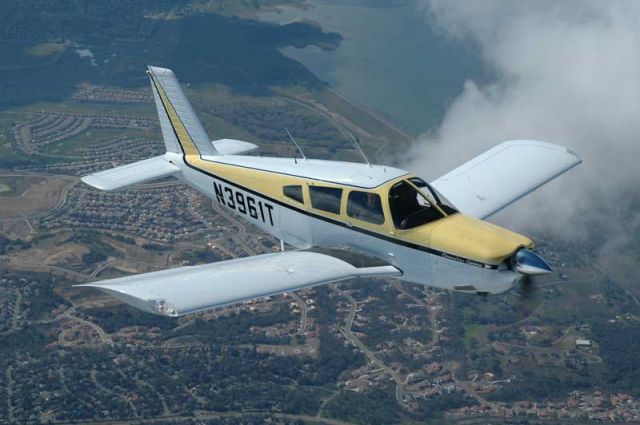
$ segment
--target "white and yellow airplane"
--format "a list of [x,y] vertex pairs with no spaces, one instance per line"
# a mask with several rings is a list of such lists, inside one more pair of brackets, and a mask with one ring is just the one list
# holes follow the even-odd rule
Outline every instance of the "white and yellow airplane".
[[[567,148],[549,143],[525,140],[504,142],[446,174],[430,184],[412,173],[388,166],[298,158],[278,158],[243,155],[258,148],[255,144],[231,139],[210,140],[182,91],[172,70],[149,66],[148,70],[166,151],[163,155],[86,176],[82,180],[89,185],[105,191],[117,190],[151,180],[173,176],[212,199],[226,209],[282,241],[282,252],[142,274],[81,285],[100,289],[141,310],[167,316],[179,316],[253,299],[356,277],[395,277],[404,281],[457,291],[482,294],[494,294],[509,290],[522,276],[551,272],[546,261],[532,251],[533,243],[529,238],[489,223],[484,219],[580,163],[581,159]],[[295,250],[284,251],[284,243],[294,246]]]

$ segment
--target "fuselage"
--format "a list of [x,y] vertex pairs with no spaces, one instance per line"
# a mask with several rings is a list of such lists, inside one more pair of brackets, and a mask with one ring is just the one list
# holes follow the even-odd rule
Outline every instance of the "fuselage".
[[[223,207],[290,245],[300,248],[314,247],[347,248],[370,254],[384,260],[402,271],[402,280],[460,291],[480,293],[497,293],[509,290],[520,275],[509,268],[509,261],[520,248],[533,246],[532,241],[524,236],[460,213],[440,194],[418,177],[398,168],[347,162],[234,155],[206,155],[213,150],[178,87],[170,80],[170,92],[166,92],[152,71],[152,83],[160,113],[163,135],[179,145],[179,153],[168,146],[166,158],[180,169],[179,178]],[[177,107],[172,104],[170,97],[178,100]]]
[[537,141],[510,141],[502,143],[451,171],[430,184],[414,174],[394,167],[337,161],[265,157],[246,155],[260,148],[253,143],[226,138],[211,141],[170,69],[149,66],[148,70],[166,153],[81,177],[82,181],[98,190],[113,191],[168,177],[175,177],[212,199],[213,203],[279,239],[281,249],[285,250],[285,243],[297,249],[174,269],[145,273],[81,285],[99,289],[143,311],[174,317],[352,278],[399,278],[408,282],[470,293],[487,294],[504,292],[522,277],[550,273],[552,269],[548,262],[534,251],[532,241],[526,237],[473,217],[487,217],[579,163],[580,159],[565,147]]
[[[189,185],[232,213],[288,244],[298,248],[321,247],[338,247],[364,252],[385,260],[402,271],[401,279],[414,283],[472,293],[499,293],[510,289],[519,276],[508,267],[507,262],[520,247],[533,247],[530,239],[508,230],[444,207],[438,207],[437,194],[429,194],[427,187],[419,187],[420,179],[410,173],[395,168],[346,162],[232,155],[206,157],[187,150],[182,154],[174,154],[171,161],[182,169],[181,178]],[[398,222],[403,200],[394,194],[405,189],[422,193],[426,204],[432,204],[435,216]]]

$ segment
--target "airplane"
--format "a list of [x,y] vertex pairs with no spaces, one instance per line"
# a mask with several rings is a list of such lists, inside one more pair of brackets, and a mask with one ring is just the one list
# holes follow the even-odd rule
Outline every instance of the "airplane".
[[[579,156],[564,146],[533,140],[518,140],[501,143],[430,183],[410,172],[389,166],[364,163],[308,159],[304,155],[288,158],[247,155],[258,148],[255,144],[233,139],[210,140],[171,70],[150,65],[147,69],[166,150],[166,154],[84,176],[82,182],[104,191],[120,190],[137,184],[171,176],[185,183],[225,209],[281,241],[281,251],[201,265],[181,267],[77,285],[101,290],[140,310],[164,316],[176,317],[296,290],[358,277],[392,277],[403,281],[460,292],[486,295],[507,292],[523,277],[552,272],[549,263],[534,251],[534,243],[530,238],[485,221],[488,217],[582,162]],[[295,248],[285,251],[285,244]]]

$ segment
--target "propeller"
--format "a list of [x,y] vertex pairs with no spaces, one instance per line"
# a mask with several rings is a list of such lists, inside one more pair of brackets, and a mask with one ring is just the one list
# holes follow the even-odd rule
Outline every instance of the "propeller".
[[535,279],[532,275],[524,275],[520,278],[519,283],[520,287],[520,291],[519,291],[523,298],[527,298],[531,296],[537,289]]

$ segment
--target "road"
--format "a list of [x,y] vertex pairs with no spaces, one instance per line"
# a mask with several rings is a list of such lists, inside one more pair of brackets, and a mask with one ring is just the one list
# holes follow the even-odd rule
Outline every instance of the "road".
[[114,343],[110,336],[98,325],[73,315],[73,314],[79,307],[74,305],[60,314],[55,317],[51,319],[34,321],[29,323],[42,324],[47,324],[55,322],[63,319],[67,319],[78,322],[95,330],[101,340],[101,342],[112,346],[114,345]]
[[69,314],[68,318],[72,320],[76,321],[90,327],[95,330],[98,334],[102,342],[109,345],[113,346],[114,344],[109,335],[99,326],[91,322]]
[[112,266],[118,263],[125,263],[142,265],[153,268],[160,269],[164,269],[170,267],[168,264],[158,264],[142,261],[133,260],[129,258],[125,258],[121,259],[115,259],[107,261],[98,266],[91,274],[86,277],[91,278],[97,278],[98,274],[99,274],[107,268]]
[[160,422],[165,423],[200,423],[206,421],[214,421],[218,419],[229,418],[261,418],[266,423],[270,423],[269,418],[285,421],[300,421],[306,424],[341,425],[355,425],[352,423],[339,420],[303,415],[257,411],[229,411],[223,412],[201,411],[196,411],[193,416],[175,415],[159,416],[148,418],[139,418],[128,420],[105,420],[62,422],[52,422],[56,425],[126,425],[151,424]]
[[36,232],[31,220],[38,218],[43,218],[54,213],[66,204],[68,193],[79,181],[77,177],[58,174],[53,174],[30,172],[0,171],[0,177],[33,177],[54,178],[69,181],[62,189],[55,206],[47,210],[38,213],[22,214],[16,217],[4,217],[3,220],[22,220],[26,222],[29,227],[29,232],[35,234]]
[[591,274],[585,278],[581,278],[577,279],[575,278],[564,280],[560,279],[535,285],[538,287],[543,287],[555,285],[559,284],[582,283],[586,283],[595,281],[599,276],[598,270],[594,267],[589,270]]
[[13,303],[13,307],[11,310],[12,317],[11,318],[11,326],[7,330],[0,332],[0,336],[8,335],[18,330],[20,323],[20,317],[22,298],[22,294],[18,288],[12,288],[15,294],[15,298]]
[[38,271],[51,272],[55,274],[61,275],[66,278],[73,277],[75,280],[84,281],[90,278],[90,276],[74,270],[58,266],[42,264],[43,263],[31,263],[26,261],[22,261],[13,256],[4,256],[9,262],[17,268],[32,272]]
[[439,335],[437,324],[437,311],[430,308],[431,306],[426,303],[422,300],[418,298],[413,294],[407,291],[404,287],[402,283],[398,281],[394,281],[393,286],[400,292],[411,299],[415,304],[420,306],[424,308],[428,314],[431,325],[431,341],[423,347],[425,351],[432,347],[436,345],[439,341],[440,333]]
[[79,177],[69,175],[53,173],[32,172],[26,171],[14,171],[0,170],[0,177],[33,177],[54,178],[70,180],[75,181],[79,181]]
[[487,406],[493,408],[492,403],[487,400],[478,393],[473,389],[470,382],[462,380],[456,379],[456,373],[459,365],[456,361],[452,361],[445,364],[447,369],[451,371],[452,381],[461,388],[468,394],[472,397],[482,406]]
[[99,382],[97,378],[97,370],[93,369],[90,373],[90,378],[93,384],[98,388],[107,393],[112,395],[114,398],[118,398],[128,405],[132,412],[135,418],[139,418],[140,414],[135,406],[132,402],[130,398],[124,396],[124,395],[117,393],[106,387]]
[[22,294],[20,290],[14,287],[15,293],[15,299],[12,318],[10,331],[15,330],[18,328],[21,309],[22,298]]
[[[523,349],[538,351],[545,351],[556,350],[555,346],[561,342],[566,336],[572,327],[565,329],[561,336],[554,341],[551,347],[537,347],[528,345],[514,344],[494,341],[490,345],[495,349],[502,347],[513,347]],[[565,280],[555,280],[535,285],[537,287],[542,287],[560,284],[577,283],[586,283],[595,281],[600,275],[598,269],[595,267],[590,269],[590,274],[582,278],[572,278]],[[454,381],[481,404],[494,410],[495,405],[491,402],[487,400],[471,388],[469,381],[456,380],[455,373],[452,374]],[[542,310],[546,305],[544,298],[541,303],[529,314],[525,317],[515,322],[500,326],[493,326],[492,329],[497,330],[502,329],[506,329],[519,326],[528,321]],[[603,361],[599,356],[587,353],[582,353],[587,357],[591,358],[590,363],[599,363]],[[457,369],[458,365],[456,362],[450,362],[448,366],[453,372]],[[509,418],[499,418],[506,421]],[[483,418],[488,418],[491,416],[483,416]],[[462,420],[456,423],[464,423]],[[600,271],[603,275],[605,273]]]
[[331,288],[350,302],[350,309],[345,322],[345,326],[341,330],[346,339],[359,348],[367,357],[372,362],[392,377],[396,384],[395,396],[397,401],[400,406],[407,408],[404,398],[404,387],[405,383],[400,375],[393,370],[377,357],[373,351],[363,343],[352,333],[351,329],[357,309],[357,303],[350,294],[334,286]]
[[13,370],[12,366],[8,366],[5,372],[6,385],[5,389],[6,393],[6,401],[7,415],[8,423],[14,423],[15,420],[13,412],[13,405],[12,401],[13,397],[13,388],[14,384],[13,375]]
[[251,256],[258,255],[247,243],[247,235],[246,226],[238,220],[231,214],[226,211],[216,202],[211,201],[212,206],[215,211],[221,216],[227,220],[231,225],[237,229],[237,233],[235,234],[231,233],[231,236],[238,245],[241,246],[246,253]]
[[296,300],[300,307],[301,313],[300,324],[300,328],[297,334],[300,335],[304,334],[306,331],[307,318],[308,310],[307,306],[303,299],[295,292],[290,292],[292,298]]

